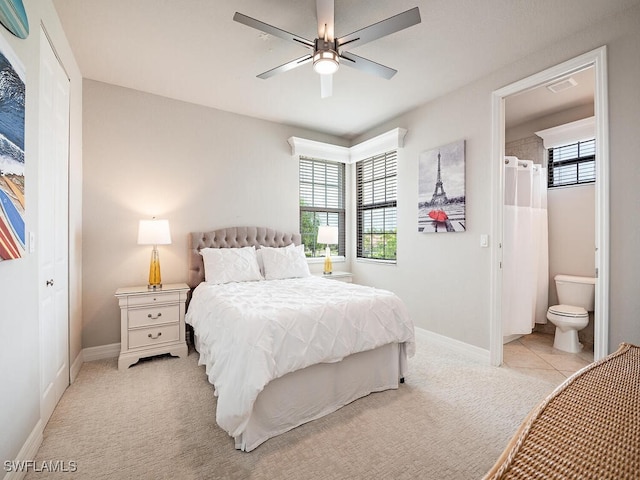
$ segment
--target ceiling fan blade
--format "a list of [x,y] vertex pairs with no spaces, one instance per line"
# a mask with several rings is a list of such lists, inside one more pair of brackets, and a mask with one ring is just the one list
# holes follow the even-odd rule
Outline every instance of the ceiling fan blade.
[[286,31],[270,25],[263,22],[247,16],[238,12],[234,14],[233,20],[273,36],[288,40],[308,48],[314,49],[314,42],[297,35],[292,34]]
[[333,82],[332,81],[333,77],[332,73],[327,75],[320,75],[321,81],[321,98],[326,98],[332,96],[332,86]]
[[344,49],[362,45],[369,42],[396,32],[417,24],[421,22],[421,19],[418,6],[399,14],[381,21],[342,37],[336,40],[337,47]]
[[326,35],[327,41],[333,41],[334,37],[334,0],[316,0],[318,28],[318,38],[324,39]]
[[271,77],[277,74],[286,72],[307,63],[313,59],[311,53],[297,59],[291,61],[260,74],[256,76],[262,79],[266,79]]
[[339,65],[345,65],[387,79],[392,78],[397,72],[397,70],[390,68],[354,54],[350,52],[341,52],[340,57],[347,61],[341,61]]

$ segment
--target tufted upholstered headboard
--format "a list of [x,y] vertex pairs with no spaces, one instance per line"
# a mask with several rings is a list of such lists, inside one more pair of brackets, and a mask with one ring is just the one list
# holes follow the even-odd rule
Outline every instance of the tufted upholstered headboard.
[[189,273],[188,284],[193,289],[204,280],[204,266],[202,257],[198,252],[203,248],[236,248],[249,246],[283,247],[293,243],[297,245],[301,244],[301,235],[297,233],[286,233],[264,227],[230,227],[207,232],[190,232],[189,263]]

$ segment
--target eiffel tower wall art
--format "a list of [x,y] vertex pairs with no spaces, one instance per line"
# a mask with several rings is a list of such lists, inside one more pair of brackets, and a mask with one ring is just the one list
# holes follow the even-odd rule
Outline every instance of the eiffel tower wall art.
[[418,213],[418,232],[427,233],[462,232],[466,230],[465,206],[465,140],[456,142],[420,153],[419,158]]

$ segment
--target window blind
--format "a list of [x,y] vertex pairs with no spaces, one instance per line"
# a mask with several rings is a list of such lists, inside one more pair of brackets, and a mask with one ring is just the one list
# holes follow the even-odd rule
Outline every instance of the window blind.
[[317,232],[320,225],[338,226],[339,235],[339,244],[330,246],[332,255],[345,255],[345,165],[341,163],[304,157],[300,157],[299,164],[300,225],[300,230],[305,248],[305,252],[308,257],[319,257],[325,255],[324,244],[318,249],[317,242]]
[[553,148],[548,151],[548,188],[595,182],[595,139],[585,141]]
[[397,229],[397,151],[392,151],[357,162],[356,170],[357,257],[392,261],[396,261]]

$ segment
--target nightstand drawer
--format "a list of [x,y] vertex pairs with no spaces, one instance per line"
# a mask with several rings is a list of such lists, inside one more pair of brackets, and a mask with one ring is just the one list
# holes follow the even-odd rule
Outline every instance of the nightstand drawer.
[[142,305],[150,305],[156,303],[178,303],[180,300],[180,292],[153,292],[153,293],[142,295],[132,295],[127,298],[127,303],[129,306]]
[[129,348],[134,348],[150,346],[157,344],[169,342],[175,342],[179,340],[180,336],[179,324],[167,325],[134,330],[130,330],[128,334],[129,344]]
[[179,322],[180,316],[180,306],[177,304],[173,305],[159,305],[155,307],[152,306],[148,308],[130,309],[128,312],[129,328],[145,326],[149,326],[174,322]]

